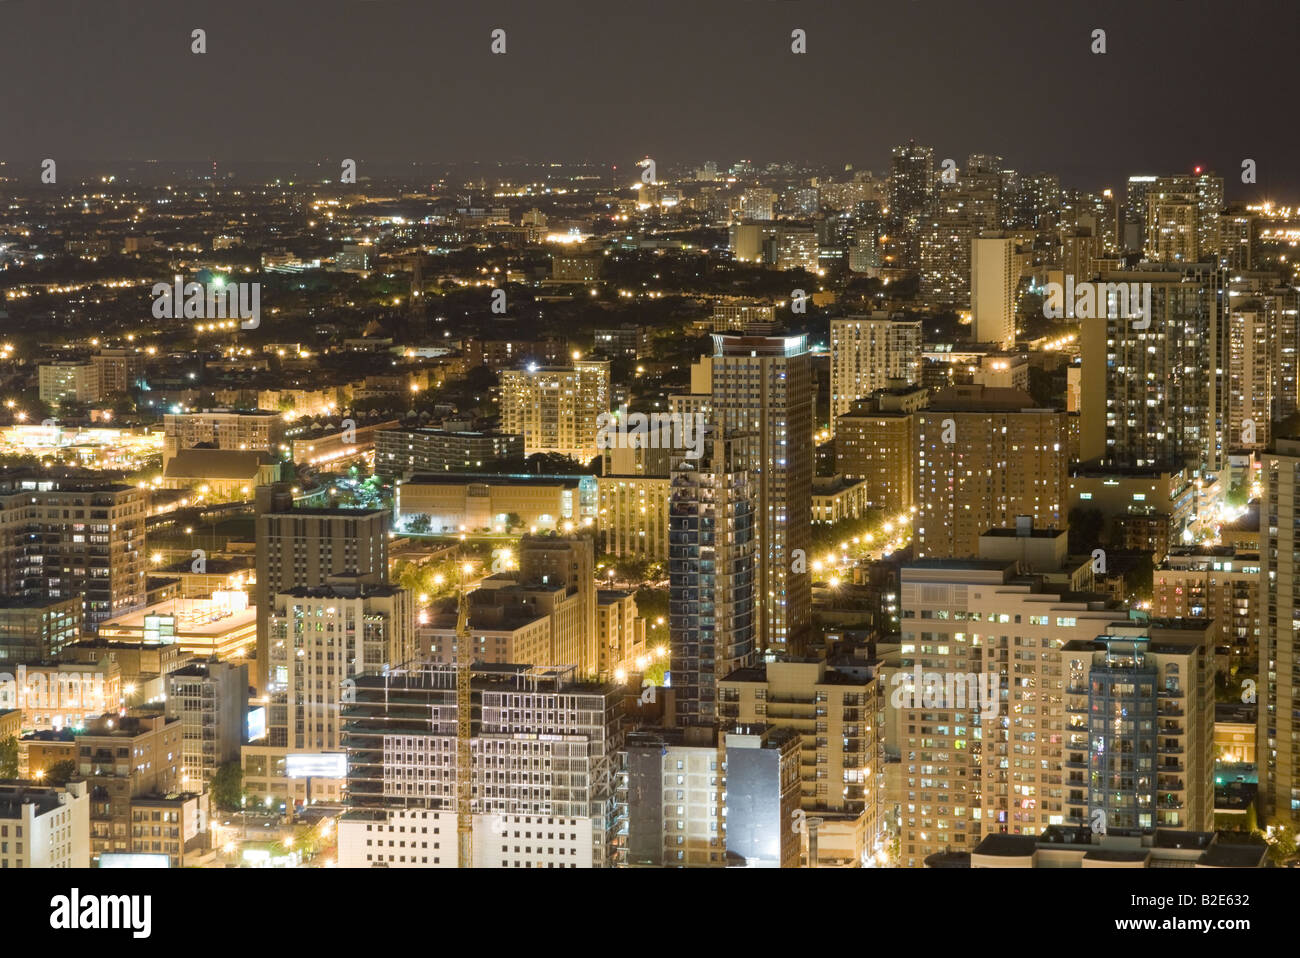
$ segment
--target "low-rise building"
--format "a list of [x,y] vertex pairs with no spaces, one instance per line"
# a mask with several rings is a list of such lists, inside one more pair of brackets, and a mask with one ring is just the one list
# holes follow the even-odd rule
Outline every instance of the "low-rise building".
[[851,480],[841,474],[828,477],[814,477],[812,485],[812,507],[811,518],[813,522],[834,522],[864,518],[872,507],[868,501],[869,484],[863,479]]
[[596,518],[597,482],[594,476],[435,475],[419,474],[400,484],[395,495],[394,522],[399,529],[412,532],[449,533],[487,529],[503,533],[512,521],[517,521],[525,528],[548,531],[572,529],[593,524]]
[[225,660],[249,655],[255,648],[257,611],[250,603],[247,591],[232,590],[215,592],[210,598],[194,599],[175,598],[141,608],[105,621],[101,626],[99,636],[117,643],[143,646],[176,645],[181,653]]
[[639,616],[634,592],[620,590],[597,590],[596,624],[599,676],[621,682],[629,673],[643,671],[654,659],[654,653],[646,646],[646,622]]
[[26,779],[43,780],[54,766],[67,761],[76,763],[77,753],[74,731],[69,727],[56,730],[48,730],[28,732],[19,739],[19,777]]
[[1040,836],[1001,834],[988,835],[968,856],[957,856],[932,867],[1009,868],[1251,868],[1268,867],[1267,845],[1261,841],[1229,842],[1218,832],[1158,831],[1140,835],[1098,835],[1089,827],[1078,828],[1050,826]]
[[168,413],[164,415],[164,468],[180,451],[202,446],[211,450],[260,452],[279,457],[285,450],[286,419],[272,408],[256,409],[214,409],[183,413]]
[[133,854],[167,855],[170,867],[190,867],[211,855],[209,824],[209,793],[204,791],[140,795],[130,800],[131,850]]
[[247,500],[253,498],[253,490],[260,485],[269,485],[280,480],[280,461],[266,452],[228,450],[204,448],[193,448],[180,451],[169,460],[164,468],[162,486],[167,489],[192,490],[197,497],[211,502]]
[[0,673],[0,709],[15,709],[22,713],[22,728],[36,731],[81,726],[88,720],[122,704],[124,692],[119,665],[105,659],[94,663],[20,663],[5,666]]
[[180,785],[182,759],[182,728],[179,720],[169,720],[159,713],[141,712],[120,717],[115,714],[105,715],[91,722],[77,738],[78,775],[90,785],[90,818],[92,859],[97,861],[101,854],[133,852],[132,821],[132,804],[135,799],[158,793],[169,794]]
[[21,868],[89,868],[91,855],[89,786],[85,781],[73,781],[62,787],[45,787],[36,782],[7,780],[0,782],[0,869]]
[[491,469],[494,463],[503,460],[522,459],[524,455],[523,436],[517,434],[421,428],[388,428],[374,433],[375,469],[379,474],[401,478],[421,473],[475,473]]

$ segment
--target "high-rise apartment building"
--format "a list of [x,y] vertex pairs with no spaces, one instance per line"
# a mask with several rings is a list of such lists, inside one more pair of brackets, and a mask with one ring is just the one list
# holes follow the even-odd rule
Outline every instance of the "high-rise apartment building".
[[669,514],[669,609],[670,665],[678,725],[713,725],[718,718],[717,685],[727,674],[754,661],[759,643],[759,605],[755,593],[761,586],[758,558],[759,536],[752,474],[744,466],[751,454],[743,448],[753,440],[749,437],[721,438],[711,437],[709,455],[703,462],[683,464],[673,475]]
[[93,363],[73,360],[41,364],[38,368],[38,394],[42,402],[57,405],[67,402],[78,403],[98,402],[101,397],[99,371]]
[[1214,262],[1220,253],[1218,221],[1225,207],[1224,190],[1224,179],[1211,171],[1203,171],[1198,167],[1196,171],[1197,238],[1198,262]]
[[91,361],[98,371],[99,387],[100,394],[103,399],[128,393],[139,385],[143,377],[145,368],[144,355],[133,349],[121,349],[103,348],[91,357]]
[[726,731],[724,738],[727,762],[727,822],[726,845],[728,858],[737,864],[744,862],[745,867],[778,868],[798,868],[801,842],[793,824],[799,806],[801,738],[794,730],[768,724],[736,725]]
[[756,263],[762,260],[765,232],[763,226],[756,222],[737,222],[730,225],[728,229],[728,247],[736,261]]
[[1217,218],[1217,235],[1215,246],[1218,264],[1232,271],[1254,269],[1258,252],[1260,218],[1257,214],[1237,209],[1224,210]]
[[1154,262],[1192,263],[1197,262],[1197,218],[1196,185],[1193,177],[1188,176],[1160,177],[1146,195],[1146,199],[1145,258]]
[[[505,664],[475,667],[472,674],[472,865],[491,868],[605,868],[623,862],[626,809],[619,766],[624,734],[624,689],[615,685],[579,681],[571,669]],[[349,810],[339,823],[339,864],[343,867],[457,867],[457,668],[425,664],[356,678],[353,701],[345,706],[343,740],[347,753]]]
[[86,631],[96,631],[102,620],[146,604],[145,525],[148,495],[142,490],[104,479],[19,475],[0,479],[0,592],[13,597],[59,599],[81,596]]
[[524,458],[523,436],[501,433],[418,428],[377,430],[374,434],[375,446],[375,471],[382,475],[404,477],[419,473],[472,473],[493,468],[501,460]]
[[65,647],[77,642],[81,635],[84,610],[84,602],[81,596],[50,598],[38,595],[30,597],[0,597],[0,669],[5,662],[28,662],[51,661],[57,658]]
[[1264,492],[1261,504],[1262,602],[1266,617],[1259,664],[1260,680],[1258,754],[1260,800],[1262,815],[1300,824],[1300,687],[1300,563],[1300,437],[1277,436],[1271,449],[1261,456]]
[[1057,653],[1063,687],[1063,711],[1067,717],[1063,734],[1064,824],[1111,832],[1165,829],[1208,831],[1214,828],[1213,754],[1215,649],[1202,628],[1147,626],[1113,626],[1097,638],[1069,640]]
[[830,428],[833,436],[837,426],[837,419],[849,411],[855,401],[897,383],[890,382],[918,383],[921,377],[922,321],[890,316],[882,311],[866,315],[830,320]]
[[1014,239],[999,237],[977,237],[972,240],[971,261],[971,305],[973,316],[975,342],[992,343],[1004,349],[1013,348],[1015,339],[1015,310],[1019,271]]
[[558,453],[585,463],[601,454],[597,442],[597,417],[610,409],[610,363],[604,360],[575,360],[571,366],[504,370],[501,375],[502,432],[524,436],[524,454],[530,456],[536,453]]
[[899,657],[885,657],[886,745],[901,757],[896,804],[901,814],[900,861],[918,867],[928,855],[950,849],[958,851],[973,849],[985,835],[1003,832],[1037,835],[1048,825],[1065,821],[1065,776],[1061,738],[1066,722],[1059,651],[1068,641],[1093,639],[1111,624],[1128,620],[1126,611],[1098,597],[1070,595],[1064,587],[1048,587],[1041,576],[1019,574],[1016,562],[986,559],[926,559],[902,567]]
[[882,510],[889,515],[910,510],[914,502],[916,464],[913,429],[913,414],[927,405],[929,390],[919,386],[899,385],[872,393],[869,397],[856,401],[848,412],[837,418],[835,442],[835,472],[851,480],[860,480],[865,483],[864,499],[868,507]]
[[647,476],[606,475],[598,478],[597,531],[601,552],[617,556],[641,556],[664,559],[668,557],[668,505],[670,493],[669,477]]
[[773,219],[775,214],[776,196],[775,192],[769,188],[753,187],[744,190],[741,195],[739,212],[743,219],[758,221],[769,221]]
[[166,717],[180,720],[182,737],[182,782],[187,789],[202,790],[202,783],[210,782],[219,767],[227,762],[239,762],[241,747],[247,738],[249,679],[247,663],[221,662],[215,660],[189,664],[167,675]]
[[1059,177],[1054,174],[1044,173],[1023,176],[1017,202],[1017,222],[1021,225],[1033,228],[1040,232],[1048,232],[1056,228],[1061,204],[1061,191]]
[[798,731],[801,737],[801,805],[807,812],[826,811],[865,817],[864,826],[868,844],[873,843],[884,824],[881,820],[883,743],[876,717],[884,705],[874,663],[847,658],[830,664],[824,660],[776,661],[736,670],[719,683],[719,712],[722,720],[748,724],[763,721]]
[[1145,195],[1146,221],[1144,250],[1146,258],[1156,262],[1174,262],[1178,263],[1213,262],[1218,254],[1218,218],[1224,206],[1223,179],[1211,173],[1204,173],[1198,168],[1195,174],[1159,177],[1147,189]]
[[979,235],[976,223],[959,202],[955,193],[945,192],[940,194],[938,212],[922,217],[919,225],[918,244],[921,295],[930,308],[964,310],[970,307],[972,240]]
[[934,192],[934,160],[932,147],[916,146],[915,140],[906,145],[895,147],[892,152],[888,194],[890,230],[896,235],[897,265],[903,268],[916,268],[920,263],[920,249],[919,242],[922,217],[931,211]]
[[1277,298],[1266,295],[1251,296],[1247,284],[1230,282],[1226,288],[1227,367],[1224,371],[1228,418],[1222,425],[1223,442],[1229,450],[1246,450],[1257,452],[1267,448],[1277,402],[1275,395],[1279,324],[1276,312]]
[[[353,576],[368,585],[387,583],[389,514],[384,510],[332,509],[295,509],[291,492],[284,484],[257,489],[256,545],[257,679],[255,686],[259,695],[266,695],[270,674],[270,618],[274,596],[302,587],[327,586],[331,576]],[[273,704],[268,715],[268,726],[287,727],[288,714]],[[286,745],[285,741],[272,741],[272,745]]]
[[713,334],[712,397],[714,420],[722,436],[751,434],[755,441],[735,447],[748,458],[735,464],[751,473],[749,494],[753,502],[758,549],[756,591],[760,649],[798,648],[811,625],[811,581],[800,558],[806,561],[811,542],[811,490],[814,461],[812,435],[813,371],[805,336],[758,336]]
[[[1221,469],[1223,453],[1222,430],[1227,413],[1224,374],[1210,375],[1207,370],[1223,369],[1227,359],[1221,271],[1201,268],[1103,272],[1098,284],[1106,315],[1081,321],[1080,459],[1105,459],[1121,465]],[[1145,305],[1133,312],[1131,296],[1135,289],[1144,303],[1149,292],[1150,316]],[[1121,308],[1122,289],[1130,290],[1129,309]]]
[[1297,357],[1300,353],[1296,316],[1300,301],[1300,294],[1277,273],[1231,271],[1224,290],[1227,368],[1223,370],[1222,387],[1226,394],[1227,412],[1223,439],[1229,450],[1263,451],[1271,439],[1272,423],[1284,421],[1297,411]]
[[778,227],[776,237],[776,267],[783,270],[800,269],[816,274],[819,268],[819,244],[816,230],[810,227],[784,226]]
[[1176,548],[1168,554],[1153,572],[1152,614],[1162,618],[1207,618],[1214,622],[1216,654],[1222,650],[1215,663],[1223,674],[1232,674],[1240,667],[1253,669],[1258,660],[1264,632],[1264,616],[1261,604],[1261,561],[1258,552],[1235,549],[1231,546]]
[[689,726],[677,729],[636,730],[627,734],[625,758],[628,804],[627,864],[632,867],[726,867],[726,752],[716,728],[709,726]]
[[980,533],[989,528],[1014,526],[1017,515],[1030,515],[1040,527],[1063,527],[1067,513],[1069,444],[1067,413],[1036,407],[1031,397],[1021,390],[958,386],[933,395],[927,408],[913,414],[913,441],[916,452],[916,489],[915,546],[918,557],[974,556],[977,552]]
[[1300,291],[1286,285],[1279,285],[1268,295],[1276,301],[1276,306],[1265,306],[1266,311],[1271,309],[1277,318],[1274,359],[1274,386],[1273,391],[1275,402],[1274,420],[1280,422],[1300,411]]
[[562,535],[550,533],[524,536],[520,539],[518,560],[520,580],[565,589],[567,594],[579,599],[579,614],[576,633],[576,656],[545,664],[576,666],[579,677],[586,679],[596,675],[598,659],[596,644],[596,599],[594,543],[587,535]]
[[773,323],[775,319],[775,308],[772,304],[760,301],[731,298],[716,300],[713,305],[712,322],[714,332],[742,331],[753,323]]
[[1146,249],[1147,225],[1147,198],[1158,178],[1152,175],[1136,175],[1128,177],[1123,215],[1124,225],[1123,247],[1131,251],[1140,251]]
[[294,588],[274,593],[270,598],[266,738],[243,746],[241,754],[245,792],[272,807],[310,804],[313,800],[340,801],[346,778],[346,761],[341,742],[341,712],[351,698],[355,677],[367,671],[381,672],[415,659],[414,601],[409,591],[393,585],[364,583],[356,577],[331,576],[327,585]]
[[646,648],[646,620],[639,616],[634,592],[623,590],[599,590],[597,594],[597,606],[596,641],[598,658],[597,675],[619,682],[634,672],[644,672],[649,662],[661,660],[663,649],[653,650]]
[[338,751],[340,705],[346,699],[344,682],[366,672],[378,672],[415,659],[414,602],[408,590],[386,584],[370,585],[338,575],[327,585],[295,588],[273,595],[270,619],[270,669],[268,737],[272,744],[284,743],[290,750],[310,752]]

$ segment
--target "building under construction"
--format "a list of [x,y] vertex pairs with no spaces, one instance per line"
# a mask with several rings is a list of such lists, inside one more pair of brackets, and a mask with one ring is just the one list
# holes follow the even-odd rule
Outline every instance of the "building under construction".
[[[620,862],[626,829],[626,809],[618,791],[623,734],[623,690],[612,684],[577,681],[575,666],[548,667],[489,663],[469,670],[472,867],[607,867]],[[456,665],[423,664],[357,677],[344,710],[343,743],[348,755],[347,803],[352,807],[340,820],[339,865],[345,867],[456,867],[458,863],[458,697]]]

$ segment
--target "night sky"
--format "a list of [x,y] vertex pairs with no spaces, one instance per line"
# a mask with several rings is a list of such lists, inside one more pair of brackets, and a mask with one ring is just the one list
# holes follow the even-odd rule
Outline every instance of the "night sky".
[[[1300,137],[1295,120],[1297,7],[1293,3],[1207,0],[692,0],[465,0],[259,0],[0,0],[0,156],[7,174],[33,180],[43,157],[57,158],[61,179],[91,173],[95,162],[117,160],[313,161],[351,156],[364,163],[482,160],[589,160],[624,165],[648,153],[664,165],[742,159],[848,163],[885,173],[890,147],[913,138],[963,165],[968,152],[999,152],[1016,170],[1058,172],[1067,187],[1121,186],[1128,174],[1179,172],[1201,163],[1226,177],[1230,199],[1300,196]],[[1246,156],[1258,161],[1258,187],[1240,185],[1240,163]],[[507,29],[507,55],[488,53],[492,28]],[[192,28],[207,29],[207,55],[190,53]],[[808,54],[790,53],[790,31],[807,30]],[[1107,30],[1107,54],[1090,53],[1091,30]]]

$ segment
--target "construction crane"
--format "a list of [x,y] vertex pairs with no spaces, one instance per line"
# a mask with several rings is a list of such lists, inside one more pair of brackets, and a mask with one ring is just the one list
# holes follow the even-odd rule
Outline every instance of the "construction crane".
[[457,808],[458,868],[472,868],[472,824],[471,811],[472,789],[471,747],[472,726],[471,717],[471,669],[472,643],[468,622],[468,600],[464,580],[469,567],[463,565],[459,589],[456,650],[457,734]]

